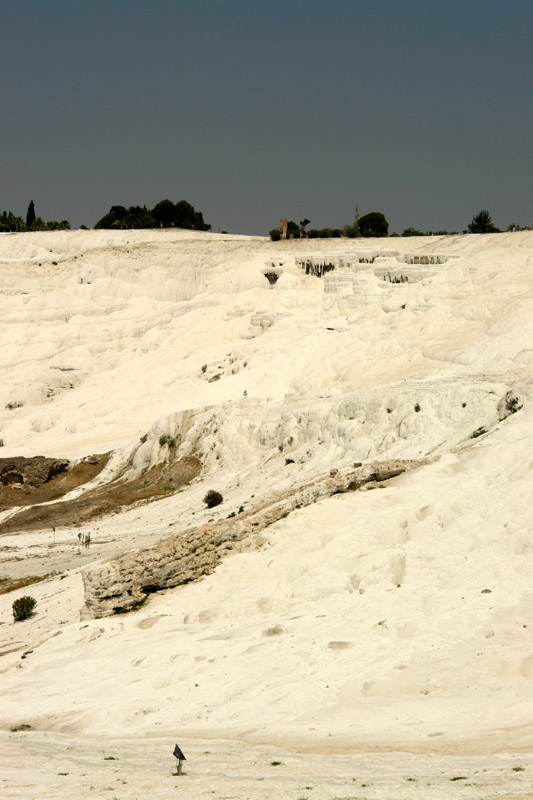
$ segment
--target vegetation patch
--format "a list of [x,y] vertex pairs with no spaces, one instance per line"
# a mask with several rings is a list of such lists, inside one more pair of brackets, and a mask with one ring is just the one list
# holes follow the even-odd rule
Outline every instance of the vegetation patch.
[[37,601],[32,597],[28,596],[24,596],[19,598],[13,602],[12,607],[13,616],[15,621],[21,621],[27,619],[32,615],[33,611],[37,604]]
[[196,210],[190,203],[184,200],[174,203],[167,199],[159,201],[151,210],[144,206],[134,206],[126,207],[119,205],[115,205],[95,224],[94,229],[111,229],[134,228],[138,229],[157,228],[178,228],[205,231],[211,228],[210,224],[205,223],[201,212]]
[[54,576],[60,573],[53,572],[37,576],[26,576],[18,579],[6,578],[0,578],[0,594],[6,594],[17,589],[37,583]]
[[516,413],[523,408],[522,404],[518,405],[518,398],[513,398],[508,404],[508,413],[499,419],[500,423],[510,416]]
[[25,220],[22,217],[14,215],[10,210],[7,214],[5,209],[0,217],[0,231],[6,232],[15,231],[23,232],[30,231],[35,231],[68,230],[72,227],[67,219],[59,221],[54,220],[46,222],[39,216],[36,215],[34,201],[31,200],[28,207]]
[[223,498],[222,494],[215,490],[209,490],[203,498],[203,502],[206,504],[207,508],[212,508],[222,503],[223,502]]

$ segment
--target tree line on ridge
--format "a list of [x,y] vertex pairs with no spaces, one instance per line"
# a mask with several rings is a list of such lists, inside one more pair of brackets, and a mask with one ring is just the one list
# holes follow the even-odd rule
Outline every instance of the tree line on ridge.
[[[110,229],[135,228],[139,229],[152,228],[169,228],[173,227],[203,231],[211,230],[211,226],[204,221],[202,212],[196,210],[191,204],[184,200],[174,203],[166,198],[156,204],[153,209],[148,209],[146,205],[125,207],[121,205],[115,205],[95,224],[94,229]],[[25,219],[5,210],[0,216],[0,232],[20,232],[58,230],[67,230],[71,228],[70,222],[66,220],[45,222],[40,216],[36,216],[34,201],[30,201]],[[86,229],[86,225],[82,225],[81,229]]]
[[28,207],[25,219],[19,216],[14,215],[11,211],[7,212],[4,210],[0,217],[0,232],[19,232],[36,231],[59,230],[67,230],[71,228],[70,222],[66,219],[59,221],[51,221],[45,222],[40,216],[36,216],[34,202],[35,201],[31,200]]
[[[305,229],[310,222],[308,218],[301,220],[299,224],[291,220],[282,220],[279,227],[270,231],[270,237],[272,241],[277,241],[283,238],[338,238],[345,237],[349,238],[364,237],[378,238],[390,236],[395,237],[401,236],[403,237],[433,235],[453,235],[459,232],[443,230],[425,232],[411,227],[404,229],[402,233],[388,233],[389,224],[383,213],[374,211],[359,218],[358,206],[356,209],[354,223],[341,228]],[[463,233],[496,233],[501,231],[493,223],[490,213],[486,210],[480,210],[472,219]],[[513,223],[508,226],[507,231],[520,230],[519,226]]]
[[[167,199],[159,201],[151,210],[145,205],[128,206],[115,205],[94,225],[94,229],[109,229],[113,230],[128,228],[144,229],[163,228],[176,228],[209,231],[213,227],[204,222],[203,214],[185,200],[174,203]],[[307,218],[297,223],[291,220],[282,220],[279,227],[270,231],[270,238],[274,241],[284,238],[346,238],[366,237],[379,238],[384,237],[438,235],[458,234],[457,231],[440,230],[436,231],[422,231],[413,227],[405,228],[401,234],[388,233],[389,224],[383,212],[372,211],[360,217],[357,205],[353,224],[340,228],[306,229],[310,222]],[[72,227],[67,219],[47,221],[36,215],[34,201],[30,200],[25,219],[4,210],[0,217],[0,232],[17,232],[68,230]],[[496,233],[500,231],[493,223],[490,213],[482,208],[472,219],[463,233]],[[524,230],[513,222],[507,227],[507,231]],[[86,225],[81,225],[81,229],[87,229]]]

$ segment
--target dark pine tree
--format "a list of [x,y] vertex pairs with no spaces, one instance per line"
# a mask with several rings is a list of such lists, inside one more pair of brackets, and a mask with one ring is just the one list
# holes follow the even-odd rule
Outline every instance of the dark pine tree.
[[34,201],[31,200],[28,207],[26,217],[26,225],[29,230],[35,221],[36,217],[34,205]]
[[471,222],[468,226],[468,231],[471,233],[489,233],[498,232],[498,229],[494,225],[490,213],[486,210],[481,210],[478,214],[473,217]]

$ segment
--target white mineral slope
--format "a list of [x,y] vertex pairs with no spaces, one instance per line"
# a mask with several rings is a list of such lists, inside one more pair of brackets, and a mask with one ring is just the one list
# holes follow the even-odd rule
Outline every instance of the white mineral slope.
[[[126,550],[195,522],[223,517],[331,468],[369,459],[432,457],[433,462],[373,490],[339,495],[297,511],[263,532],[266,542],[260,549],[231,556],[201,582],[155,595],[137,613],[81,623],[82,588],[78,569],[31,587],[38,613],[23,623],[12,622],[10,603],[28,589],[1,596],[2,728],[23,724],[73,737],[106,736],[216,737],[304,750],[381,750],[475,754],[533,750],[532,489],[533,233],[387,240],[387,250],[455,256],[418,282],[388,286],[375,275],[375,264],[361,268],[361,293],[324,291],[325,280],[301,274],[294,256],[385,250],[383,241],[272,244],[264,240],[168,232],[76,232],[0,237],[2,363],[1,432],[5,455],[77,456],[112,449],[133,474],[165,455],[157,440],[161,433],[179,434],[179,454],[199,453],[205,466],[204,476],[183,492],[99,522],[93,557]],[[7,537],[1,574],[30,563],[32,553],[47,562],[38,532]],[[223,490],[226,502],[208,514],[200,501],[207,487]],[[69,550],[69,567],[81,563],[69,531],[60,531],[58,546]],[[265,263],[274,260],[284,272],[272,288],[264,277]],[[506,418],[501,400],[510,390],[523,408]],[[387,254],[380,264],[395,269],[396,258]],[[469,438],[482,426],[488,433]]]
[[467,452],[446,456],[437,463],[394,480],[387,488],[338,496],[296,512],[267,531],[267,545],[259,551],[232,556],[202,582],[153,596],[148,606],[133,614],[91,622],[75,622],[81,598],[76,578],[31,587],[39,602],[39,616],[12,631],[23,638],[43,619],[48,628],[29,656],[3,675],[3,726],[30,722],[35,728],[74,734],[147,735],[219,736],[300,748],[317,747],[460,752],[527,751],[533,747],[531,677],[533,673],[531,607],[531,416],[517,414]]
[[[531,287],[530,234],[489,237],[454,237],[450,240],[394,240],[398,250],[430,250],[461,256],[435,269],[435,275],[408,286],[394,286],[376,279],[372,265],[361,272],[364,284],[357,294],[324,294],[324,280],[303,276],[294,266],[297,242],[275,245],[267,241],[165,232],[90,232],[9,235],[0,238],[1,295],[0,313],[2,385],[0,391],[0,431],[11,456],[31,452],[74,457],[129,445],[161,418],[184,409],[196,409],[242,398],[243,390],[262,403],[309,402],[312,410],[319,398],[369,390],[382,395],[382,386],[431,380],[428,391],[438,391],[444,380],[478,386],[490,379],[518,380],[528,372],[533,356],[528,318]],[[317,253],[376,248],[376,242],[354,243],[334,240],[317,244]],[[262,273],[273,256],[283,262],[283,275],[272,289]],[[440,403],[438,399],[431,402],[439,414]],[[417,385],[407,398],[410,407]]]

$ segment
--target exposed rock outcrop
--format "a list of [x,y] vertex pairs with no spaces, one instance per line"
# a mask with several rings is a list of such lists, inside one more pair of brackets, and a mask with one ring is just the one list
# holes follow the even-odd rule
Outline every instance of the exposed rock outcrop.
[[89,567],[82,572],[86,604],[82,612],[82,617],[102,617],[129,610],[142,603],[150,593],[194,581],[211,572],[226,554],[241,551],[261,543],[261,537],[255,536],[263,529],[284,517],[296,508],[309,505],[324,497],[357,489],[368,483],[385,481],[409,469],[420,466],[428,461],[396,461],[378,462],[321,476],[295,489],[279,494],[272,500],[234,518],[192,528],[161,541],[154,546],[104,561]]
[[[201,470],[201,463],[194,457],[179,459],[172,458],[153,467],[132,480],[115,479],[94,487],[87,487],[87,491],[69,500],[58,500],[66,493],[96,477],[108,462],[109,454],[99,456],[89,455],[70,470],[66,471],[53,481],[50,476],[46,484],[31,487],[19,484],[0,485],[0,510],[17,505],[30,505],[0,522],[0,534],[56,527],[77,525],[118,511],[137,502],[146,502],[168,494],[169,489],[177,490],[195,478]],[[24,492],[11,490],[15,488],[23,488]]]
[[28,457],[22,457],[4,458],[0,459],[0,483],[4,485],[19,485],[38,486],[51,480],[67,470],[70,462],[67,460],[61,459],[47,458],[43,456]]
[[500,421],[513,414],[522,408],[519,397],[510,389],[499,402],[497,408],[498,417]]

